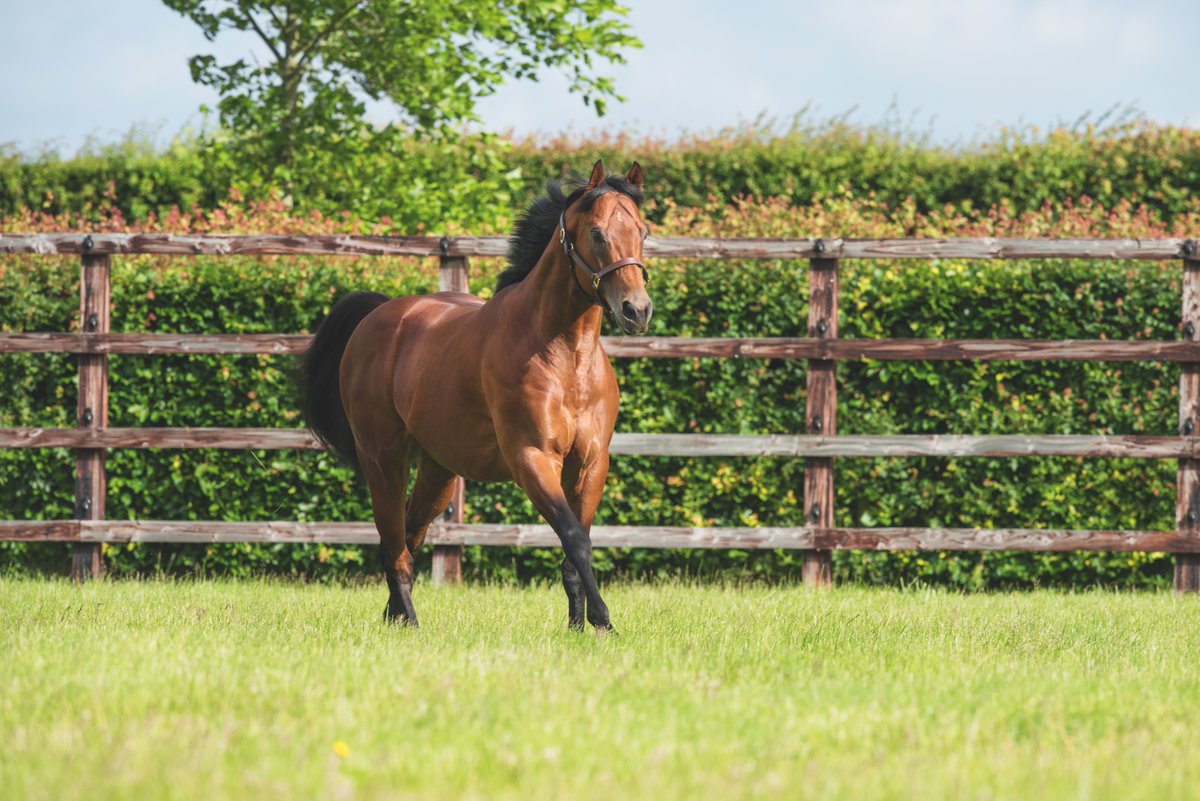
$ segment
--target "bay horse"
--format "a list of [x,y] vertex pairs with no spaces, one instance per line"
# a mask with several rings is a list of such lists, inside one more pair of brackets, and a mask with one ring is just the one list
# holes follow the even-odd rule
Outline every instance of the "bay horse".
[[[606,309],[625,333],[646,332],[652,312],[641,248],[648,232],[639,211],[643,196],[643,173],[636,161],[626,176],[608,175],[597,160],[588,181],[563,186],[553,181],[517,222],[509,242],[508,267],[499,276],[495,295],[486,302],[469,294],[450,292],[390,299],[379,293],[353,292],[332,306],[304,357],[300,380],[307,426],[319,440],[367,479],[389,596],[384,615],[389,622],[417,625],[412,599],[413,559],[432,521],[448,507],[456,475],[482,482],[515,481],[556,533],[566,555],[561,567],[570,628],[583,629],[585,618],[601,634],[612,626],[592,569],[590,531],[605,484],[619,398],[616,378],[599,336]],[[416,467],[416,479],[409,491],[410,468]]]

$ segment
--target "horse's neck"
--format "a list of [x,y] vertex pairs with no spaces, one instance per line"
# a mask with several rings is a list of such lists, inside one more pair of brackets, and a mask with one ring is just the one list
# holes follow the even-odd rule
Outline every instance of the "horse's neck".
[[555,242],[551,244],[522,284],[522,305],[532,328],[547,347],[558,348],[564,346],[573,351],[598,347],[600,330],[603,317],[602,310],[586,300],[572,277],[569,263]]

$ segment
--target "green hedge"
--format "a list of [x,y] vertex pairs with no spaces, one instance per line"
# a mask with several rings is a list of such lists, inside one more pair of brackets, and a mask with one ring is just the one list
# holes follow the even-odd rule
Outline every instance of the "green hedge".
[[[1196,187],[1200,185],[1200,131],[1133,122],[1114,127],[1038,132],[1030,130],[1007,131],[987,140],[951,148],[934,146],[919,137],[834,123],[781,130],[758,126],[672,141],[636,135],[541,142],[468,135],[452,145],[437,145],[387,134],[353,163],[310,165],[323,179],[315,192],[291,199],[298,211],[349,212],[370,219],[389,218],[398,233],[413,233],[419,224],[434,231],[456,226],[474,231],[503,220],[539,192],[546,177],[587,168],[597,156],[618,170],[637,158],[647,170],[649,195],[660,203],[649,211],[655,221],[665,215],[663,201],[686,207],[705,206],[711,196],[724,204],[741,196],[782,197],[800,205],[818,197],[848,194],[896,207],[910,201],[919,211],[968,206],[982,211],[999,204],[1023,212],[1085,195],[1110,208],[1123,201],[1145,206],[1167,221],[1194,208]],[[140,219],[150,212],[165,216],[172,206],[216,208],[234,185],[251,195],[261,191],[240,182],[236,168],[220,157],[220,144],[178,143],[161,154],[135,140],[66,160],[51,155],[0,157],[0,217],[15,214],[21,208],[93,216],[113,205],[128,219]]]
[[[58,218],[73,229],[103,227],[130,221],[170,218],[180,211],[214,210],[247,197],[261,202],[279,199],[279,192],[244,182],[218,142],[176,141],[163,152],[136,138],[114,145],[98,147],[66,160],[51,152],[32,157],[0,150],[0,218],[22,217],[28,211]],[[436,147],[424,141],[392,135],[380,138],[379,153],[347,163],[335,162],[309,165],[308,169],[321,178],[306,196],[283,198],[296,213],[319,212],[339,215],[350,210],[355,218],[377,221],[385,232],[407,234],[487,228],[506,223],[522,185],[518,173],[502,158],[509,148],[491,136],[468,136]]]
[[[1179,300],[1177,265],[1086,262],[977,263],[943,261],[845,263],[841,281],[843,337],[1175,338]],[[838,430],[843,433],[1173,433],[1179,369],[1166,365],[1046,363],[860,363],[841,364]],[[843,459],[837,465],[837,525],[1111,528],[1173,528],[1174,464],[1168,461],[1043,459]],[[291,332],[311,330],[335,298],[354,288],[405,294],[432,291],[437,283],[434,264],[381,260],[199,258],[168,261],[132,256],[114,261],[114,331]],[[253,520],[369,520],[368,501],[361,484],[324,454],[257,451],[115,451],[109,456],[109,518]],[[779,360],[619,360],[617,367],[622,393],[621,431],[664,432],[785,433],[804,431],[805,365]],[[597,522],[678,525],[798,525],[802,520],[803,459],[664,459],[617,457]],[[114,356],[110,358],[112,426],[298,426],[289,360],[270,356]],[[806,264],[794,262],[656,262],[653,334],[804,336],[807,292]],[[1170,579],[1170,557],[1134,554],[836,554],[837,579],[889,583],[919,581],[965,588],[1095,584],[1162,586]],[[154,572],[282,573],[321,577],[376,570],[373,548],[325,546],[129,546],[105,548],[109,569],[117,574]],[[70,330],[78,303],[75,260],[24,258],[0,262],[0,326],[5,330]],[[0,381],[7,389],[0,426],[71,426],[76,394],[72,359],[45,355],[0,355]],[[790,552],[609,550],[596,552],[600,569],[609,575],[730,575],[777,580],[798,574],[798,554]],[[74,469],[67,451],[0,451],[0,519],[70,517]],[[467,575],[485,578],[554,578],[560,557],[555,551],[469,548]],[[530,504],[514,487],[469,486],[467,519],[488,522],[536,520]],[[0,544],[0,570],[63,570],[65,546]],[[496,264],[474,263],[473,290],[487,294]]]
[[949,205],[984,210],[1003,204],[1019,211],[1034,210],[1072,198],[1088,197],[1109,208],[1123,201],[1145,206],[1168,221],[1194,208],[1196,187],[1200,185],[1200,131],[1133,122],[1110,128],[1048,131],[1012,130],[968,145],[949,148],[935,146],[922,139],[889,131],[835,124],[793,128],[782,132],[752,127],[675,142],[623,136],[610,139],[518,143],[509,159],[530,178],[524,198],[540,189],[538,176],[558,174],[602,156],[607,163],[622,168],[636,158],[646,170],[649,197],[668,199],[683,207],[707,206],[710,196],[724,203],[739,197],[784,197],[794,204],[806,204],[814,198],[845,194],[874,199],[894,208],[910,201],[923,213]]
[[23,208],[54,215],[69,213],[92,221],[103,208],[115,207],[128,219],[144,219],[149,213],[166,214],[173,206],[185,210],[193,207],[214,208],[226,197],[230,183],[228,175],[214,175],[206,171],[201,153],[194,145],[178,142],[161,151],[134,137],[118,144],[92,148],[72,158],[63,158],[53,151],[32,156],[0,151],[0,216],[11,217]]

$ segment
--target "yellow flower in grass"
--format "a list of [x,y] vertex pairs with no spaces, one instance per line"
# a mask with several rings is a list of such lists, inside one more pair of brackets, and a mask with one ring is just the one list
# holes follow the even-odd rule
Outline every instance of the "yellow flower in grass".
[[341,740],[335,740],[332,747],[334,753],[341,758],[346,758],[350,752],[350,749],[347,743]]

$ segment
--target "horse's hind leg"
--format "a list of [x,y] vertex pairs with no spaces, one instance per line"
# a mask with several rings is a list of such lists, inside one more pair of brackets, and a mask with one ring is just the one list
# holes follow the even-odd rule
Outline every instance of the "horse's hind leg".
[[436,462],[426,454],[422,454],[418,466],[416,479],[409,500],[406,514],[407,548],[414,557],[423,543],[429,526],[447,507],[453,494],[456,475]]
[[386,621],[416,626],[417,618],[412,600],[413,558],[407,546],[405,519],[406,494],[409,472],[407,447],[383,465],[364,466],[364,472],[369,485],[375,523],[380,536],[380,556],[389,592],[389,599],[384,613]]

